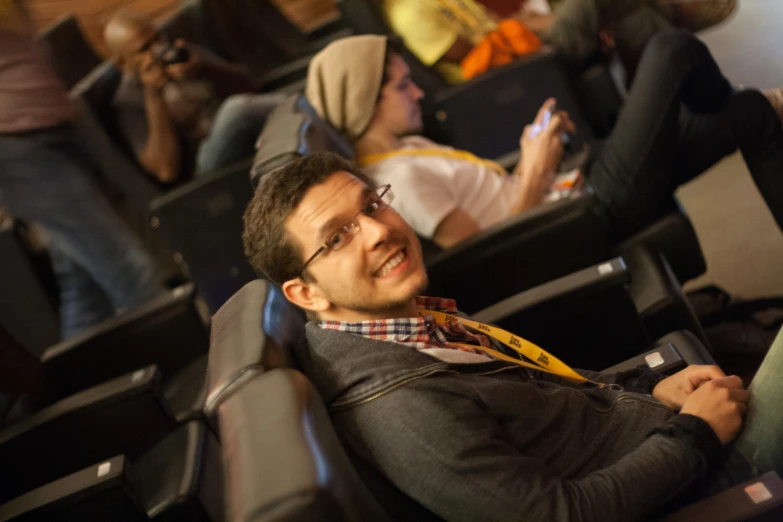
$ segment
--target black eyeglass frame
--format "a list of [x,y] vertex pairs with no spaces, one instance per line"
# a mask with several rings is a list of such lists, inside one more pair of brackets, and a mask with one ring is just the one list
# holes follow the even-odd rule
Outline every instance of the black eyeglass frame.
[[[356,222],[356,218],[363,212],[367,202],[362,203],[362,209],[354,215],[351,219],[347,221],[328,236],[327,240],[315,251],[315,253],[306,260],[299,271],[300,276],[311,263],[321,254],[326,251],[331,250],[338,251],[348,244],[350,240],[339,248],[335,249],[330,245],[330,241],[334,235],[345,229],[348,224],[353,224],[357,231],[350,236],[351,240],[361,231],[360,225]],[[391,190],[391,184],[386,184],[377,188],[374,193],[377,197],[377,201],[384,205],[378,210],[380,211],[389,207],[394,196]],[[388,201],[383,199],[385,196],[388,197]]]

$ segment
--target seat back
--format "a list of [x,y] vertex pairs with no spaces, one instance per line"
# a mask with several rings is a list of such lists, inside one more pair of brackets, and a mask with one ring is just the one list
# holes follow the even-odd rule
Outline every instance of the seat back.
[[[536,207],[480,232],[428,261],[429,282],[428,295],[443,295],[456,299],[465,313],[474,313],[517,293],[610,258],[611,245],[594,208],[593,198],[586,197],[575,200],[566,200]],[[563,252],[559,258],[550,263],[543,262],[540,254],[530,255],[531,252]]]
[[141,522],[149,520],[147,515],[132,494],[128,478],[128,462],[124,456],[117,456],[107,461],[95,464],[65,476],[18,497],[0,506],[0,522],[46,522],[54,520],[62,522],[104,521],[121,522]]
[[257,151],[251,171],[251,177],[254,187],[258,185],[260,177],[281,167],[298,158],[322,151],[332,151],[348,159],[353,159],[353,149],[350,141],[321,119],[303,95],[296,94],[281,102],[271,113],[257,143]]
[[0,286],[2,294],[7,297],[0,299],[0,322],[16,340],[28,349],[37,357],[41,355],[45,349],[58,341],[60,337],[58,312],[50,289],[43,283],[20,229],[11,221],[4,222],[0,221]]
[[149,206],[151,225],[164,237],[170,247],[176,252],[175,257],[184,270],[197,285],[212,312],[216,311],[245,284],[256,278],[256,274],[245,258],[242,240],[243,214],[252,197],[252,188],[249,177],[251,162],[248,160],[200,177],[157,198]]
[[213,317],[208,370],[208,396],[205,410],[208,416],[213,416],[221,402],[259,373],[281,367],[300,368],[297,353],[300,343],[304,342],[304,327],[306,320],[303,312],[289,302],[278,287],[269,281],[256,280],[247,284],[222,306]]
[[70,95],[78,110],[76,129],[80,140],[104,178],[121,191],[135,206],[146,208],[152,199],[163,193],[163,189],[139,165],[115,123],[112,101],[121,79],[121,74],[111,61],[105,61],[97,67],[71,90]]
[[48,402],[48,394],[43,367],[37,358],[18,344],[6,329],[0,323],[0,429],[32,413]]
[[169,378],[199,357],[205,355],[209,349],[208,319],[198,298],[194,285],[188,284],[171,291],[139,307],[128,311],[88,329],[76,336],[47,349],[42,358],[48,372],[54,379],[59,389],[66,393],[74,393],[140,367],[153,364],[157,365],[164,377]]
[[56,74],[66,85],[70,89],[101,63],[101,59],[87,40],[84,35],[75,16],[67,15],[57,20],[54,24],[39,32],[38,40],[47,56]]
[[389,520],[368,491],[351,464],[335,432],[325,408],[311,384],[300,372],[289,369],[275,369],[254,378],[220,404],[218,411],[226,485],[227,520],[237,522],[290,521],[314,522],[339,520],[347,522],[380,521]]

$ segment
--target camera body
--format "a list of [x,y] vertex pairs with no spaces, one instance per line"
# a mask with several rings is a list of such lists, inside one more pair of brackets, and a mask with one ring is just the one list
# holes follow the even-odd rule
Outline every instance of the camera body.
[[165,65],[170,65],[187,62],[190,57],[190,52],[185,48],[176,46],[167,42],[159,47],[156,53],[157,58]]

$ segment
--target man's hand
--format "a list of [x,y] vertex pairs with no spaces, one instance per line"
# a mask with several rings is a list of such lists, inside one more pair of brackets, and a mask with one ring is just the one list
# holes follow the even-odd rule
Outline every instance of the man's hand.
[[728,376],[708,381],[696,389],[685,401],[680,413],[693,415],[706,421],[714,431],[723,445],[727,444],[735,438],[742,427],[743,417],[747,410],[747,404],[750,398],[749,392],[743,388],[742,379],[737,376]]
[[557,111],[552,115],[547,126],[534,136],[532,131],[535,125],[541,126],[545,120],[545,116],[554,106],[556,102],[555,98],[550,98],[543,104],[538,113],[534,124],[526,126],[520,141],[520,146],[522,153],[519,174],[521,178],[523,194],[534,205],[540,201],[545,191],[551,184],[554,175],[562,159],[564,150],[561,136],[563,132],[575,132],[575,126],[565,111]]
[[149,51],[141,57],[139,64],[139,78],[147,91],[155,93],[159,93],[169,79],[162,64]]
[[685,369],[659,382],[652,391],[652,395],[658,400],[676,411],[680,410],[688,397],[703,384],[709,381],[725,377],[724,373],[718,366],[692,365]]
[[179,48],[187,49],[188,53],[188,60],[185,62],[173,64],[166,66],[166,73],[173,79],[179,82],[192,79],[198,75],[202,69],[203,63],[200,50],[198,46],[189,43],[182,39],[177,39],[174,45]]

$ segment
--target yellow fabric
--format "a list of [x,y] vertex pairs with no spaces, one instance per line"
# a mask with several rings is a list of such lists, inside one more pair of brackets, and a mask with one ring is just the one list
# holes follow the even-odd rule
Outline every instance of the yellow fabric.
[[451,322],[455,322],[495,339],[518,353],[531,362],[515,359],[493,349],[478,345],[454,343],[471,349],[483,351],[494,358],[529,368],[553,374],[578,383],[589,382],[605,388],[607,385],[590,381],[576,372],[556,357],[534,344],[503,329],[441,312],[423,309],[418,312],[422,316],[432,315],[438,324],[445,324]]
[[464,80],[458,64],[436,64],[461,36],[475,45],[481,42],[486,33],[494,29],[496,25],[486,14],[482,7],[472,0],[383,0],[382,5],[387,22],[391,29],[404,40],[405,44],[425,65],[432,66],[450,83],[460,83]]
[[359,167],[363,167],[375,163],[380,162],[392,157],[401,156],[422,156],[441,157],[465,161],[476,164],[485,166],[501,175],[508,175],[507,170],[497,163],[491,160],[480,158],[467,151],[459,150],[445,150],[433,148],[431,149],[402,149],[384,153],[371,154],[359,157],[355,160]]

